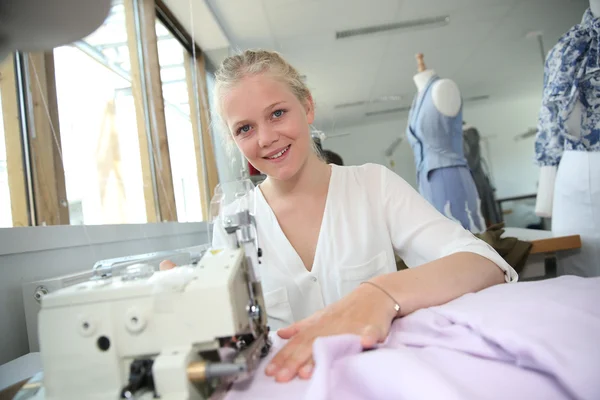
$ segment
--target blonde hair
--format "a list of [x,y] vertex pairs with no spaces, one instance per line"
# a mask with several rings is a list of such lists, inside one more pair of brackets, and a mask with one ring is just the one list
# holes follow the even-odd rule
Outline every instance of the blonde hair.
[[[223,62],[215,74],[215,84],[213,98],[217,114],[213,116],[213,121],[217,122],[219,131],[221,131],[227,144],[232,144],[231,135],[228,128],[224,122],[222,106],[222,98],[227,90],[234,86],[246,76],[266,73],[286,84],[299,101],[303,104],[312,99],[310,90],[304,82],[298,71],[281,56],[277,51],[259,50],[247,50],[241,53],[227,57]],[[311,139],[312,148],[319,156],[321,155],[313,140]]]

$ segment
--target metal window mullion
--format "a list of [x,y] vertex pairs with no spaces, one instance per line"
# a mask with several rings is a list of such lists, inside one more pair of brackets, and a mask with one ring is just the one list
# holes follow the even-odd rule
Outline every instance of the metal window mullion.
[[33,120],[31,106],[32,108],[30,93],[31,87],[31,83],[28,78],[29,61],[23,53],[17,52],[15,55],[15,68],[17,88],[17,95],[21,128],[22,147],[21,145],[24,168],[25,172],[24,177],[27,189],[26,193],[29,213],[29,223],[32,227],[38,225],[35,203],[35,197],[34,182],[30,146],[30,135],[35,139],[35,123]]
[[152,186],[152,191],[154,199],[157,222],[162,221],[161,214],[161,208],[158,191],[158,182],[156,174],[156,163],[153,148],[152,122],[150,116],[150,108],[147,83],[148,75],[147,77],[146,60],[144,55],[142,38],[143,38],[142,26],[140,16],[140,5],[139,0],[133,0],[133,5],[135,26],[136,38],[136,50],[139,61],[139,67],[141,76],[140,82],[142,94],[142,100],[145,125],[145,130],[147,139]]
[[200,152],[201,161],[204,186],[201,190],[204,190],[206,201],[206,209],[205,211],[207,215],[203,216],[205,220],[210,222],[209,219],[211,198],[207,164],[205,150],[204,136],[202,130],[201,107],[200,102],[201,102],[198,79],[197,58],[194,50],[191,59],[190,57],[192,76],[192,80],[194,87],[194,97],[195,113],[194,117],[196,118],[198,129],[197,135],[199,136]]

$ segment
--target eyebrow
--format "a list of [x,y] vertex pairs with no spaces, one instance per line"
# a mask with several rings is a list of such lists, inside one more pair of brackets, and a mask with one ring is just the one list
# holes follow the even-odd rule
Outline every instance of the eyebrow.
[[276,102],[267,107],[265,107],[264,111],[265,111],[275,108],[277,106],[285,103],[285,101],[280,101]]
[[250,121],[246,120],[241,120],[239,121],[238,121],[233,124],[232,124],[230,129],[235,131],[236,130],[240,127],[248,123]]

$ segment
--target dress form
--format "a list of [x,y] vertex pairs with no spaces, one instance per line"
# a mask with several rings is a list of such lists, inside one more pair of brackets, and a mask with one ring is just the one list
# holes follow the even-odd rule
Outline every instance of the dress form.
[[[440,79],[433,84],[432,91],[432,95],[435,106],[439,112],[446,116],[453,117],[459,113],[461,105],[461,93],[456,83],[449,79]],[[420,53],[416,55],[418,73],[413,78],[415,85],[420,93],[431,78],[436,75],[435,70],[426,68],[423,54]]]
[[485,221],[481,213],[481,202],[478,196],[477,190],[464,155],[462,124],[462,99],[457,85],[449,79],[441,79],[434,70],[426,68],[422,54],[417,54],[417,73],[413,78],[418,90],[412,105],[406,132],[408,141],[413,151],[417,173],[418,192],[443,215],[459,223],[466,229],[475,233],[485,230]]
[[[540,170],[536,203],[535,212],[537,216],[548,218],[552,217],[553,200],[556,177],[558,166],[541,166]],[[573,110],[566,123],[567,128],[572,136],[581,137],[581,120],[584,107],[580,100],[577,100]],[[595,18],[600,18],[600,0],[590,0],[590,9]]]
[[597,132],[600,127],[600,96],[600,82],[597,78],[600,65],[597,55],[600,44],[600,16],[597,12],[600,7],[600,0],[593,0],[585,11],[580,22],[567,31],[552,48],[547,57],[544,68],[544,86],[534,149],[536,163],[541,166],[536,213],[552,217],[552,233],[557,236],[580,235],[582,248],[558,254],[557,275],[573,275],[585,277],[600,277],[600,203],[600,137]]

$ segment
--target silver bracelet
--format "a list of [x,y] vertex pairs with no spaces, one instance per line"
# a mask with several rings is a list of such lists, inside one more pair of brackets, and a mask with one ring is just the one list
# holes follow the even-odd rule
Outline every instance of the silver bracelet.
[[399,316],[401,308],[399,304],[389,292],[384,289],[380,286],[372,282],[368,281],[365,281],[360,284],[365,284],[363,283],[369,284],[377,288],[387,295],[394,303],[394,309],[396,312],[397,316]]

